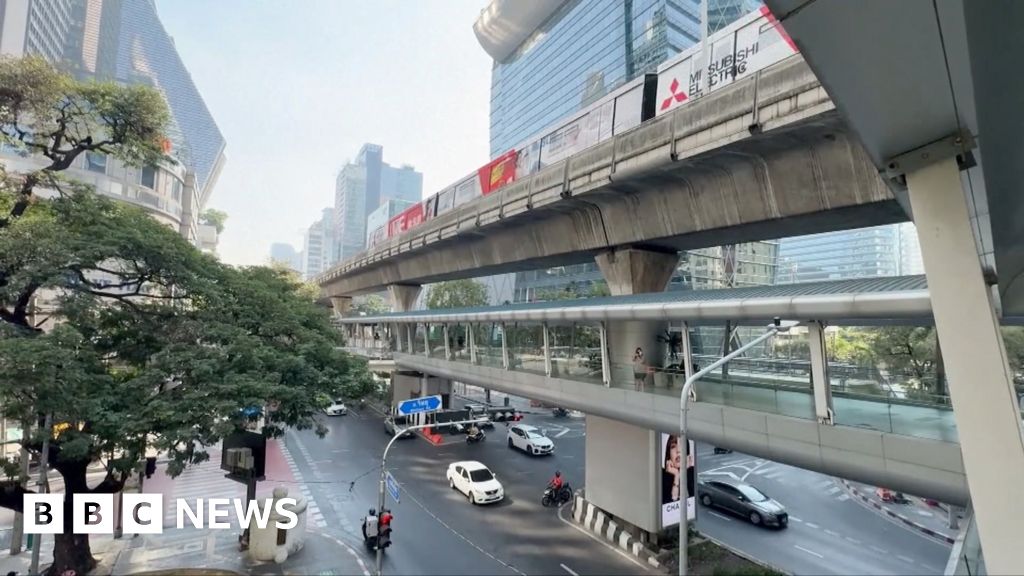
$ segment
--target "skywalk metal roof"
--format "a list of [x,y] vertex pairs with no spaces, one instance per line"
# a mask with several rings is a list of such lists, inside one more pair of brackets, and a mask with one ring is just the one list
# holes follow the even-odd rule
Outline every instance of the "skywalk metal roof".
[[352,324],[430,322],[529,321],[581,321],[660,319],[691,320],[769,320],[777,316],[785,319],[844,320],[925,320],[931,323],[931,306],[925,277],[920,275],[708,290],[690,290],[620,296],[454,309],[438,309],[345,318],[340,322]]

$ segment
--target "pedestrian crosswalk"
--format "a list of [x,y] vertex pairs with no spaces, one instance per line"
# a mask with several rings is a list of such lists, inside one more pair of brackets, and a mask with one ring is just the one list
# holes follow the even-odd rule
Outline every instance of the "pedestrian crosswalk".
[[[211,498],[230,498],[233,506],[234,499],[245,499],[247,486],[225,477],[226,473],[220,469],[220,453],[219,448],[209,450],[210,459],[202,463],[188,467],[177,477],[171,480],[161,469],[147,487],[146,492],[161,492],[164,496],[164,527],[177,527],[179,500],[188,505],[193,514],[197,513],[197,501],[202,497],[204,504]],[[325,528],[327,523],[299,469],[283,441],[276,446],[289,468],[290,474],[277,473],[274,478],[268,469],[267,480],[257,485],[257,497],[269,496],[274,488],[284,485],[292,495],[298,490],[307,501],[307,524],[319,528]],[[233,510],[229,507],[227,516],[218,519],[228,522],[232,528],[239,528],[239,523]],[[184,525],[189,526],[191,521],[187,511],[182,510]],[[208,511],[204,509],[204,519]]]
[[[300,489],[303,496],[307,502],[307,524],[323,529],[327,527],[327,523],[318,505],[308,484],[304,482],[300,482]],[[286,446],[282,443],[282,451],[285,459],[294,477],[298,480],[302,478],[302,474]],[[299,448],[308,462],[313,462],[312,457],[308,453],[304,445],[299,444]]]

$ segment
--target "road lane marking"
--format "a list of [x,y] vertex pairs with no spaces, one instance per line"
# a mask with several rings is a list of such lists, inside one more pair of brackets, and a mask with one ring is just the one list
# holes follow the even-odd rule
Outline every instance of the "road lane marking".
[[484,549],[445,522],[435,514],[410,492],[406,484],[402,482],[398,482],[407,497],[415,503],[420,508],[446,529],[482,554],[488,557],[512,571],[521,576],[527,575],[511,564],[500,559]]
[[571,575],[574,576],[579,576],[579,575],[564,564],[560,564],[561,569],[562,568]]
[[844,537],[845,539],[846,540],[853,544],[858,545],[862,543],[861,541],[847,536],[848,537]]
[[563,517],[562,512],[569,504],[567,503],[559,507],[557,515],[560,521],[578,531],[621,556],[632,563],[642,568],[646,571],[649,571],[649,567],[639,561],[619,548],[598,537],[592,533],[584,529],[572,521],[568,521]]
[[560,432],[555,435],[555,438],[559,438],[571,431],[567,428],[563,428]]
[[842,490],[839,486],[834,486],[825,492],[830,496],[836,494]]
[[752,473],[756,473],[756,471],[762,467],[772,463],[769,461],[762,461],[761,463],[756,465],[754,468],[750,469],[747,473],[742,476],[741,481],[745,481],[748,476]]
[[881,554],[888,554],[888,551],[884,549],[874,545],[870,545],[869,547],[876,552],[880,553]]
[[840,535],[838,533],[828,529],[825,529],[824,532],[829,535],[835,537],[840,537]]
[[794,545],[795,548],[804,552],[823,559],[823,555],[798,545]]
[[713,511],[709,511],[708,513],[719,518],[732,523],[732,519],[725,516],[719,513]]
[[801,522],[803,522],[803,520],[797,517],[791,516],[789,516],[789,520],[800,523]]
[[897,558],[907,563],[912,565],[915,564],[915,560],[912,558],[905,556],[901,555],[897,555]]
[[818,529],[819,527],[817,524],[809,522],[806,522],[805,525],[813,529]]

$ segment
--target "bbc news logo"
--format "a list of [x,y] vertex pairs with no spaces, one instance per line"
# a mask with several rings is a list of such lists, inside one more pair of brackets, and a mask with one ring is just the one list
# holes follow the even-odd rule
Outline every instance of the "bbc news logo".
[[[199,498],[192,502],[182,498],[175,501],[176,528],[181,529],[189,525],[201,529],[228,529],[232,527],[228,520],[232,512],[240,525],[249,526],[254,520],[256,528],[267,529],[273,512],[278,518],[274,523],[276,529],[292,529],[298,524],[298,514],[292,509],[297,505],[294,497],[252,502],[247,508],[245,499],[211,498]],[[74,494],[72,505],[72,532],[76,534],[114,534],[116,511],[113,494]],[[162,534],[165,514],[163,494],[129,494],[122,494],[121,520],[124,533]],[[52,494],[25,494],[23,499],[24,521],[24,532],[28,534],[64,534],[65,494]]]

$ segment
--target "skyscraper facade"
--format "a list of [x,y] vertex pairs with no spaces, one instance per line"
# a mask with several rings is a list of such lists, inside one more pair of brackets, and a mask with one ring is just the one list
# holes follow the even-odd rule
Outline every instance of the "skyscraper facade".
[[52,62],[60,62],[63,56],[69,33],[73,26],[73,0],[0,0],[0,55],[5,55],[19,57],[27,55],[38,55]]
[[272,263],[282,264],[295,271],[301,273],[302,269],[302,254],[296,251],[292,245],[287,243],[272,243],[270,249],[270,259]]
[[924,273],[915,226],[911,223],[905,223],[785,238],[779,241],[779,283],[792,283],[916,274]]
[[[577,0],[525,3],[508,0],[493,0],[473,27],[483,48],[493,57],[491,93],[490,148],[492,158],[513,148],[636,77],[656,70],[658,65],[698,42],[701,36],[701,0]],[[777,247],[776,242],[760,242],[685,252],[669,288],[686,289],[768,284],[775,282]],[[595,263],[516,273],[513,294],[516,301],[532,301],[562,291],[584,294],[603,279]],[[709,34],[747,13],[760,7],[760,3],[752,0],[708,0]]]
[[327,269],[332,260],[332,248],[334,244],[333,232],[334,228],[334,208],[324,208],[321,212],[321,217],[307,228],[304,238],[301,271],[305,280],[310,280]]
[[367,225],[367,219],[382,205],[391,200],[410,202],[419,202],[422,197],[422,174],[407,164],[396,169],[383,161],[383,149],[380,145],[367,143],[362,146],[354,161],[343,166],[336,177],[334,204],[334,243],[329,264],[346,260],[363,251],[366,247],[368,233],[374,232]]
[[[700,40],[700,0],[578,0],[524,3],[520,6],[511,0],[494,0],[474,26],[483,46],[494,59],[491,88],[490,145],[492,158],[506,152],[556,121],[578,110],[639,75],[654,71],[658,64]],[[505,29],[521,29],[518,35],[504,35]]]
[[[38,55],[79,78],[104,80],[152,86],[164,96],[172,116],[168,128],[172,160],[159,166],[136,168],[125,166],[100,154],[83,155],[68,172],[96,186],[97,191],[141,206],[195,243],[200,244],[198,219],[210,196],[224,162],[225,141],[158,16],[154,0],[0,0],[0,54],[17,56]],[[17,160],[4,153],[5,160],[25,162],[24,154]]]

